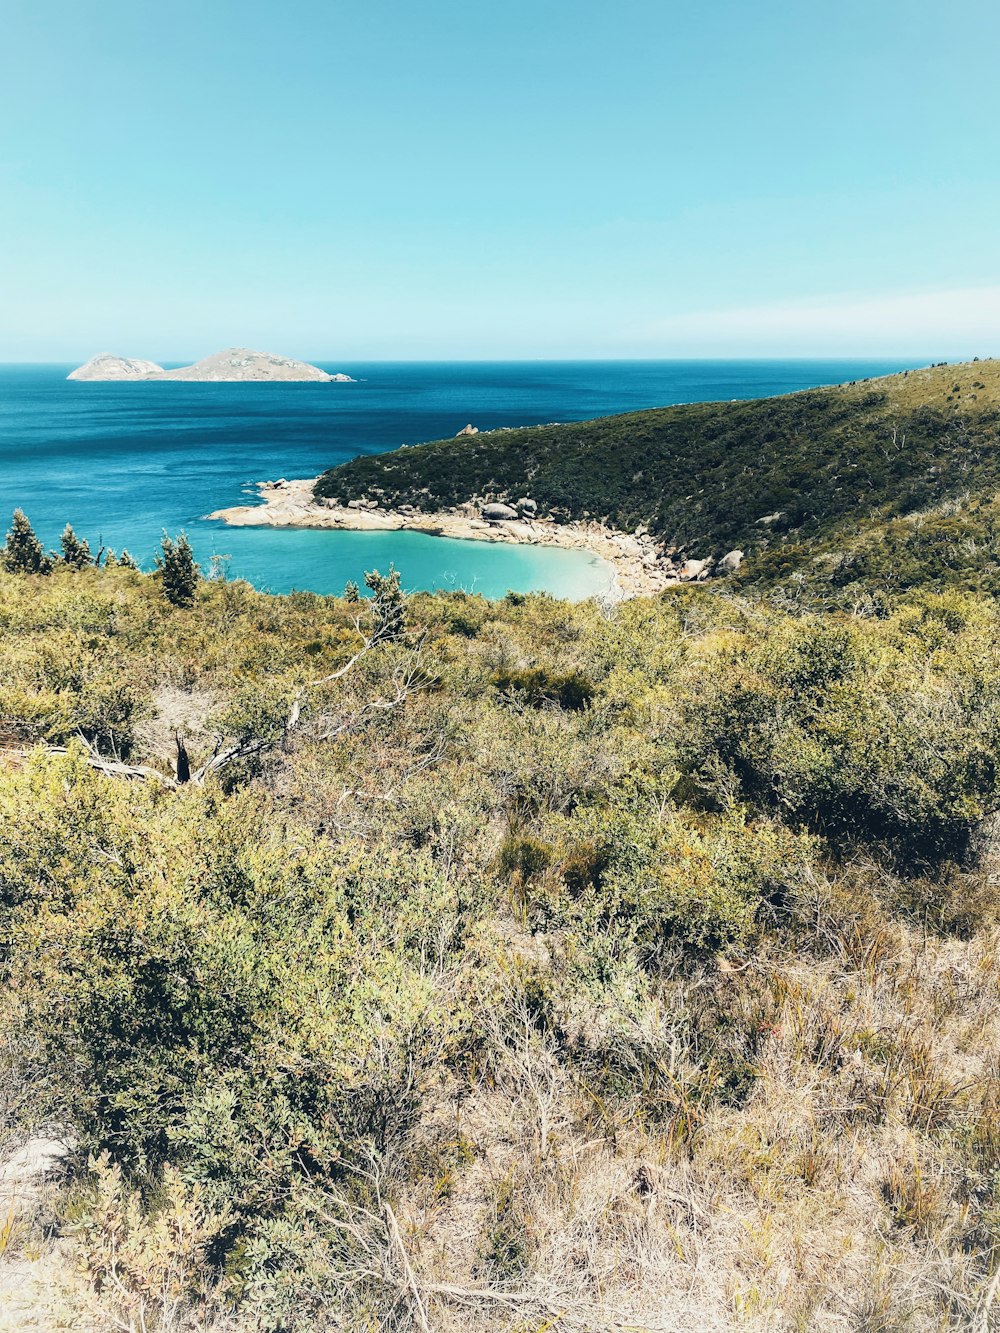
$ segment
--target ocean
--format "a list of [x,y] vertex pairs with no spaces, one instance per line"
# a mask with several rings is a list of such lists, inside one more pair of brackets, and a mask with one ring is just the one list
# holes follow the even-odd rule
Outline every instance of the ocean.
[[0,525],[17,506],[26,512],[43,542],[54,547],[66,522],[96,547],[126,548],[148,568],[163,532],[186,532],[206,571],[215,557],[226,574],[279,594],[297,589],[334,594],[369,569],[397,565],[408,589],[458,588],[496,598],[511,589],[585,598],[607,587],[609,567],[583,552],[450,540],[413,534],[233,528],[203,518],[212,510],[250,502],[259,480],[310,476],[353,457],[453,435],[468,423],[483,429],[576,420],[682,402],[754,398],[904,369],[902,361],[664,361],[448,363],[317,363],[353,376],[356,384],[83,383],[66,381],[71,365],[0,365]]

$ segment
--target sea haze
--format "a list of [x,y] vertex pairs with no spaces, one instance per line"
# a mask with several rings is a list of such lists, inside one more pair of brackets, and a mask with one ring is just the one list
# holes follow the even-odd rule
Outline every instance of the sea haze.
[[682,402],[760,397],[904,369],[902,361],[688,361],[509,363],[317,363],[356,377],[352,384],[79,383],[65,380],[71,365],[0,365],[0,522],[17,506],[25,510],[45,544],[55,546],[66,521],[92,543],[128,549],[147,567],[163,532],[187,531],[201,563],[225,555],[228,574],[272,591],[340,592],[347,580],[360,581],[364,570],[396,563],[408,588],[459,587],[494,597],[514,591],[546,590],[561,596],[587,596],[608,586],[608,567],[581,552],[435,539],[411,533],[348,533],[317,530],[235,529],[202,518],[215,509],[249,502],[258,480],[310,476],[352,457],[453,435],[468,422],[482,429],[576,420]]

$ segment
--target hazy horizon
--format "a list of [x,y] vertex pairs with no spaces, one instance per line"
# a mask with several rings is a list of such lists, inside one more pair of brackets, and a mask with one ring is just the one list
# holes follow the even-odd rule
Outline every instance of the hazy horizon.
[[[299,354],[298,359],[323,367],[338,365],[477,365],[516,364],[537,365],[625,363],[702,364],[775,364],[792,363],[815,364],[852,364],[859,361],[904,362],[917,368],[938,363],[993,359],[991,355],[977,353],[966,357],[929,354],[921,357],[891,352],[853,356],[847,353],[835,355],[701,356],[565,356],[530,357],[500,356],[487,357],[427,356],[399,357],[333,357],[322,355]],[[72,366],[83,364],[89,357],[79,358],[53,358],[30,360],[0,359],[0,366]],[[187,358],[143,356],[167,368],[173,368],[191,364],[211,353],[201,353]],[[278,353],[277,348],[256,348],[263,353]],[[131,351],[122,356],[132,357]]]

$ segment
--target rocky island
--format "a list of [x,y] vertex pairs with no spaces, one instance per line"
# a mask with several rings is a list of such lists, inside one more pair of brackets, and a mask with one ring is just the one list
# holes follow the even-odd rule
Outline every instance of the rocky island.
[[194,382],[353,382],[350,376],[341,373],[331,374],[311,364],[275,354],[258,352],[243,348],[232,348],[211,355],[189,366],[168,370],[150,361],[128,359],[105,353],[97,355],[68,375],[67,379],[80,381],[175,380]]

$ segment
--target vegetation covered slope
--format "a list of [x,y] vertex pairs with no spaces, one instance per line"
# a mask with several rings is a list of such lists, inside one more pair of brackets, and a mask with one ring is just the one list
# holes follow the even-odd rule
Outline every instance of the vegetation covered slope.
[[262,1330],[949,1329],[986,1325],[1000,1245],[999,930],[993,820],[1000,790],[1000,614],[989,599],[918,594],[868,615],[802,615],[690,589],[605,610],[543,598],[397,597],[383,579],[372,602],[258,594],[242,583],[199,582],[180,606],[164,598],[164,576],[56,564],[50,574],[0,574],[0,1021],[0,1150],[44,1125],[68,1133],[76,1156],[56,1224],[73,1238],[116,1327]]
[[[316,495],[342,501],[366,497],[431,511],[477,499],[513,501],[530,494],[542,515],[576,519],[594,516],[626,530],[644,523],[669,546],[703,559],[740,547],[751,555],[744,577],[772,582],[796,571],[826,584],[839,555],[872,530],[973,496],[990,501],[1000,482],[1000,361],[990,360],[911,371],[892,376],[755,401],[684,405],[579,423],[483,433],[358,459],[327,472],[317,482]],[[935,578],[934,553],[924,551],[912,542],[908,556],[919,564],[918,577],[903,578],[903,586]],[[984,531],[978,513],[969,520],[994,567],[993,516]],[[946,551],[970,534],[938,532]],[[894,529],[888,544],[898,545],[901,533]]]

